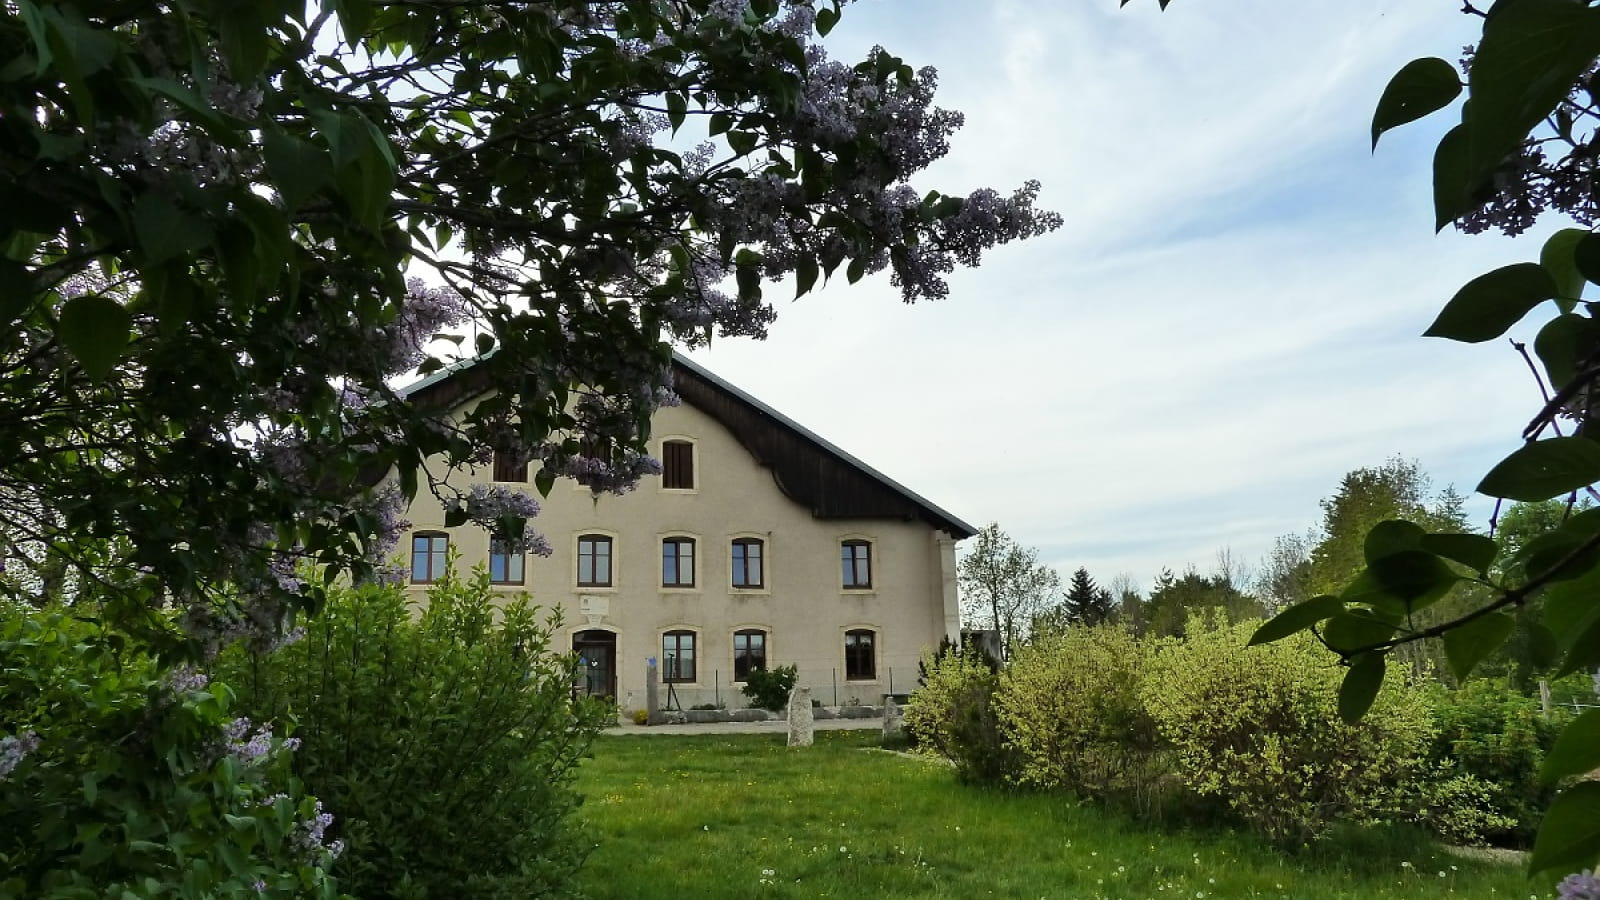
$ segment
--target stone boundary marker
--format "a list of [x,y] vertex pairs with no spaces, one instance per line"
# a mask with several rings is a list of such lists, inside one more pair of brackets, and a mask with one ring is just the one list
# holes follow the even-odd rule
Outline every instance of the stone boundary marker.
[[811,746],[814,741],[814,722],[810,688],[796,687],[791,692],[788,705],[788,746],[793,747]]

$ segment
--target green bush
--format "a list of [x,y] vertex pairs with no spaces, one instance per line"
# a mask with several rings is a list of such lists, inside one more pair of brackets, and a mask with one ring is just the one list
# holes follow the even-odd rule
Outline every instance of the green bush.
[[[1543,812],[1553,797],[1554,789],[1541,784],[1536,774],[1567,716],[1559,711],[1555,720],[1545,720],[1539,701],[1516,692],[1504,679],[1473,679],[1454,690],[1435,688],[1432,699],[1437,730],[1430,747],[1430,760],[1445,773],[1443,780],[1469,776],[1478,790],[1468,795],[1485,820],[1477,837],[1463,837],[1435,803],[1429,802],[1424,821],[1448,839],[1469,843],[1486,842],[1529,846]],[[1436,795],[1442,788],[1433,788],[1429,794]]]
[[963,781],[998,782],[1007,776],[1014,766],[1011,755],[1004,744],[994,700],[999,679],[981,653],[970,650],[962,652],[946,652],[941,655],[925,654],[922,664],[923,671],[922,686],[912,694],[905,712],[905,729],[917,746],[951,760]]
[[301,641],[263,658],[236,647],[222,658],[222,668],[239,686],[242,704],[260,719],[295,723],[304,742],[294,761],[298,773],[341,817],[341,836],[349,845],[341,864],[342,888],[359,897],[549,897],[570,895],[573,877],[592,845],[570,816],[580,801],[572,787],[573,771],[600,727],[615,719],[614,706],[574,698],[575,662],[551,651],[552,629],[523,598],[499,606],[482,569],[465,583],[451,574],[431,588],[421,619],[414,619],[399,587],[331,588],[328,604]]
[[1277,842],[1299,843],[1319,835],[1339,820],[1357,822],[1398,818],[1404,805],[1399,786],[1414,781],[1424,770],[1427,747],[1433,736],[1429,706],[1423,692],[1408,684],[1398,667],[1391,668],[1370,712],[1357,725],[1344,724],[1337,712],[1337,693],[1345,670],[1310,634],[1256,647],[1245,646],[1259,622],[1225,626],[1191,620],[1187,639],[1165,645],[1155,654],[1139,694],[1163,739],[1173,747],[1174,768],[1194,794],[1222,800],[1234,816]]
[[752,706],[774,712],[780,711],[786,708],[792,690],[797,682],[798,674],[797,666],[792,664],[787,666],[779,666],[770,670],[755,668],[749,671],[741,692],[750,700]]
[[1141,703],[1140,686],[1151,653],[1150,646],[1116,625],[1072,628],[1020,647],[1000,676],[998,700],[1000,724],[1016,753],[1018,766],[1013,778],[1020,783],[1046,788],[1064,788],[1086,797],[1126,800],[1150,812],[1165,788],[1157,731]]
[[166,669],[131,638],[91,621],[85,608],[36,610],[0,602],[0,784],[0,897],[84,898],[334,896],[334,883],[326,872],[338,850],[323,843],[328,816],[289,776],[287,742],[233,715],[228,687],[181,669]]
[[1474,775],[1454,773],[1451,767],[1445,766],[1421,783],[1417,820],[1447,842],[1460,845],[1479,845],[1489,843],[1496,837],[1508,833],[1516,827],[1518,821],[1500,812],[1497,797],[1501,788]]

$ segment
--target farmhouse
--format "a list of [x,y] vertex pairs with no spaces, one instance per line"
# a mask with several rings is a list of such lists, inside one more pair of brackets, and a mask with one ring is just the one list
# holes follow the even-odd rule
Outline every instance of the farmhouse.
[[[565,613],[560,641],[578,651],[588,667],[583,690],[616,698],[625,709],[643,707],[647,659],[658,659],[663,703],[745,705],[739,688],[751,668],[797,664],[800,678],[824,704],[876,703],[882,695],[913,690],[923,649],[960,634],[955,565],[955,542],[975,534],[974,528],[680,354],[673,361],[680,406],[662,408],[653,419],[651,444],[664,469],[626,495],[596,494],[575,481],[557,481],[534,523],[556,549],[550,558],[506,553],[479,527],[447,528],[439,501],[423,491],[407,514],[414,527],[401,546],[410,553],[412,589],[420,596],[441,571],[448,548],[457,549],[463,566],[486,564],[498,591],[529,591],[537,602]],[[479,400],[466,369],[442,373],[406,389],[414,399],[447,405],[459,414]],[[503,464],[464,474],[479,481],[526,482],[529,467]]]

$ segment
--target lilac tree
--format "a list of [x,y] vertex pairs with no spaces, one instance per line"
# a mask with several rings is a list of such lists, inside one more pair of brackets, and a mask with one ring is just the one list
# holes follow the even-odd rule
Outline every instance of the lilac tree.
[[[122,622],[166,630],[157,607],[189,608],[195,628],[271,631],[290,609],[317,607],[322,587],[293,577],[301,561],[362,578],[374,576],[408,498],[431,489],[467,519],[540,541],[522,528],[534,502],[458,484],[425,463],[480,464],[497,450],[525,454],[543,492],[561,475],[620,492],[655,466],[643,453],[652,412],[671,399],[669,344],[764,333],[775,318],[768,293],[791,278],[797,296],[840,274],[850,282],[885,271],[907,301],[945,297],[954,265],[976,265],[988,248],[1056,228],[1060,216],[1037,209],[1038,183],[958,197],[914,189],[908,180],[946,153],[962,116],[933,105],[936,76],[877,48],[855,65],[831,58],[818,41],[840,18],[839,0],[654,0],[428,3],[338,0],[312,6],[291,2],[18,0],[0,8],[0,461],[0,496],[29,496],[40,516],[0,502],[0,531],[60,562]],[[395,392],[394,378],[413,367],[426,374],[469,354],[494,394],[459,422]],[[433,338],[471,320],[476,336],[453,347]],[[393,469],[400,491],[387,497],[371,487]]]

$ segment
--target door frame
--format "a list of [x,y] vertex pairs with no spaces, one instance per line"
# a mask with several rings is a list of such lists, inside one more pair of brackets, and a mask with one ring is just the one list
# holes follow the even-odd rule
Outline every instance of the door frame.
[[585,671],[582,690],[590,696],[602,696],[614,699],[618,696],[617,673],[617,633],[611,630],[590,628],[574,632],[572,636],[572,650],[581,657],[585,647],[605,647],[609,649],[606,677],[608,692],[602,695],[588,694],[589,677]]

